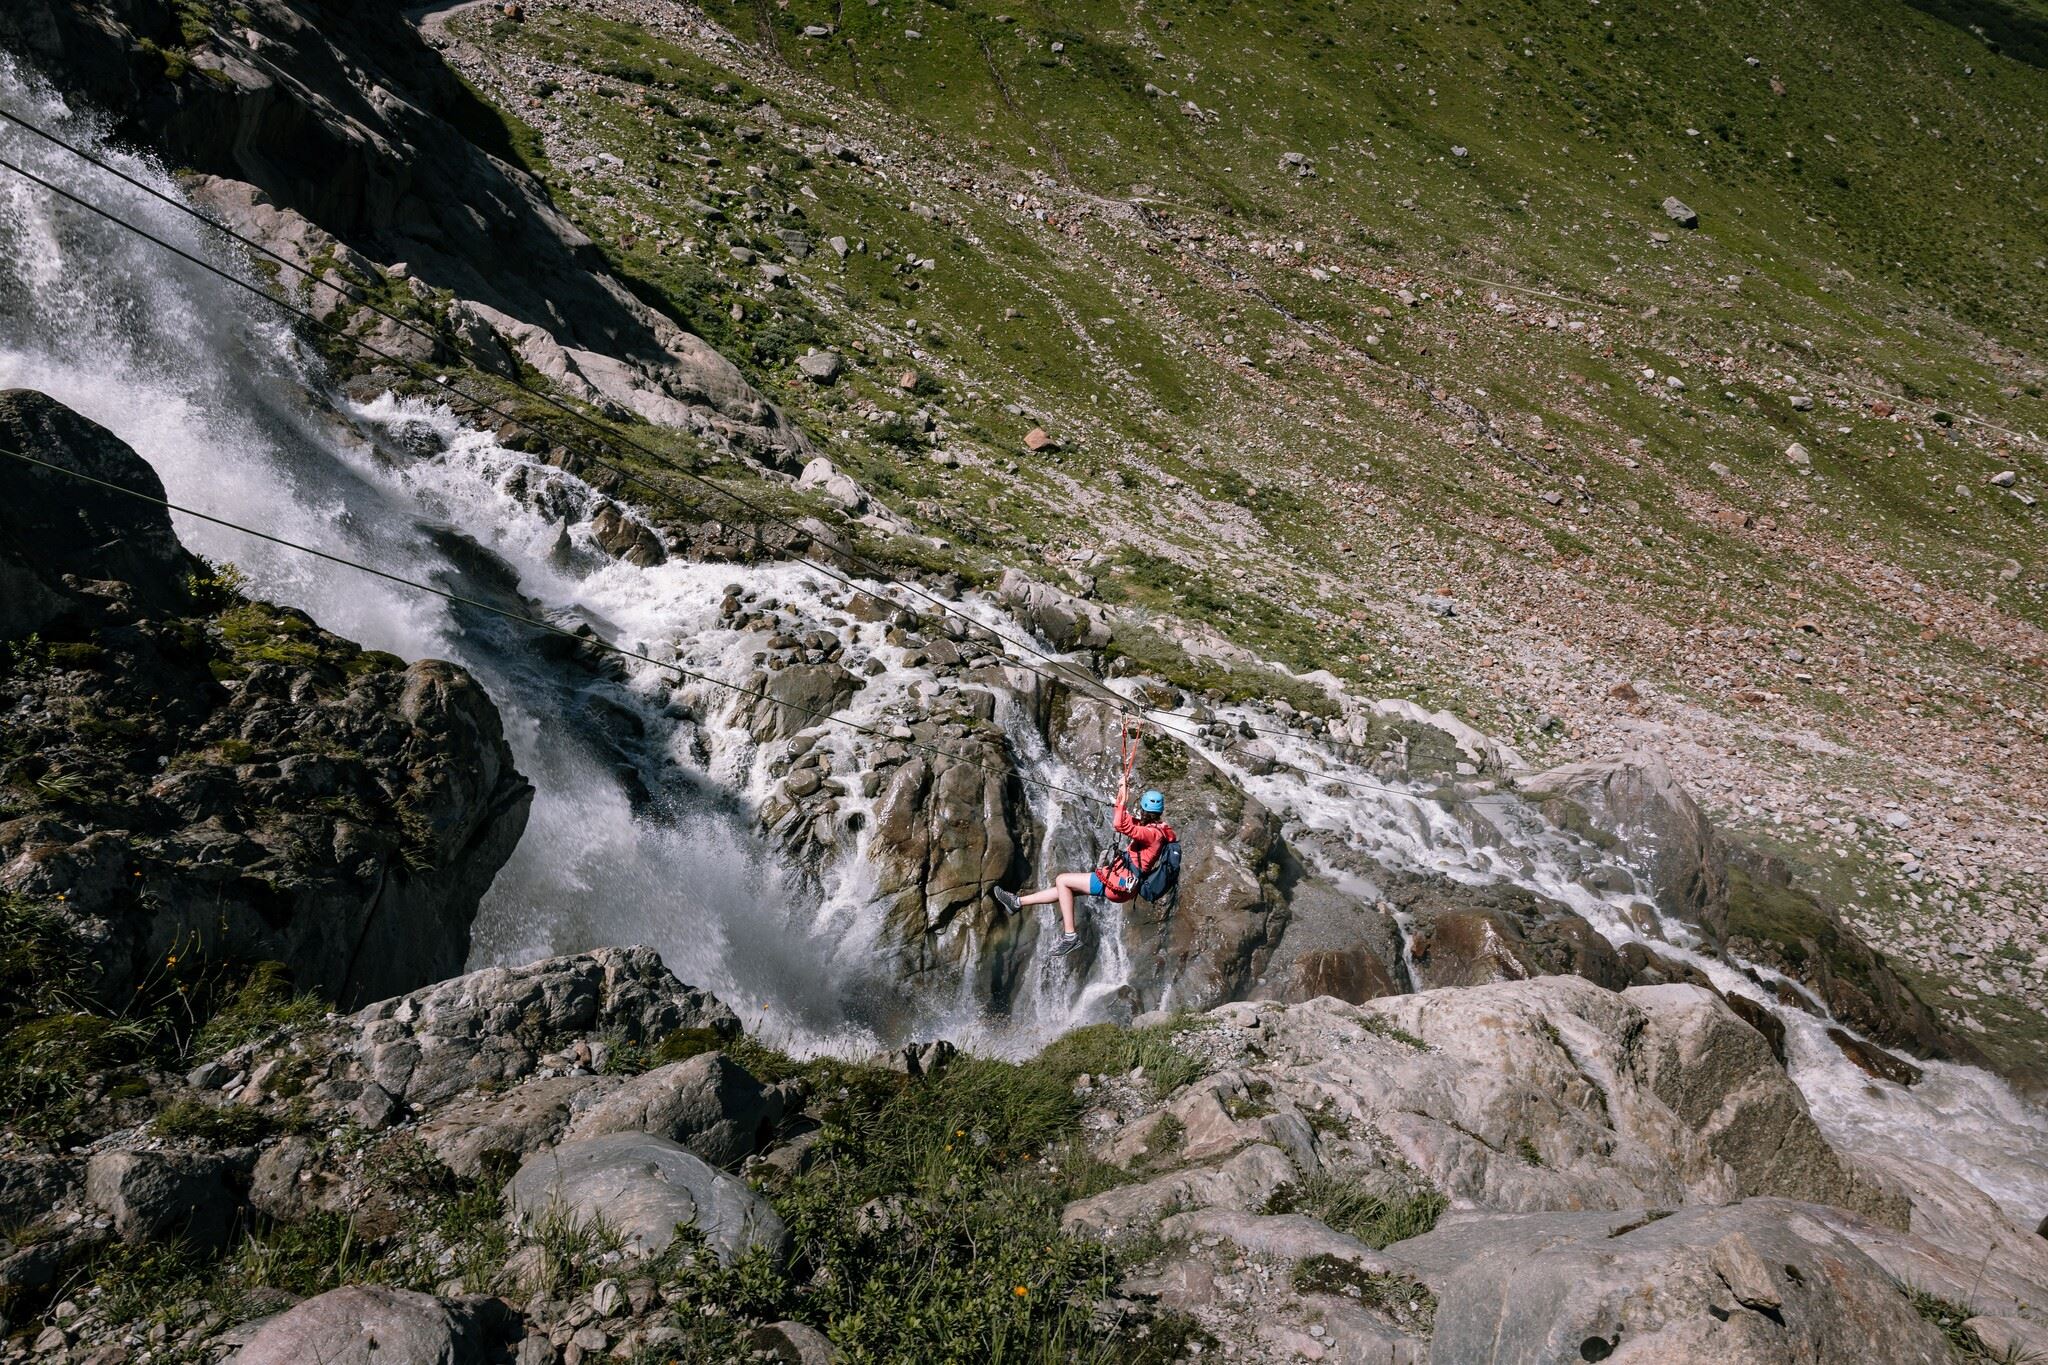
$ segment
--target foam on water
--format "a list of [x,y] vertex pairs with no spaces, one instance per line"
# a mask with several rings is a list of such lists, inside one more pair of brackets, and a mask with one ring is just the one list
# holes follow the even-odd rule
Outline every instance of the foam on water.
[[[473,670],[497,699],[519,765],[539,789],[526,835],[487,896],[476,926],[475,961],[510,962],[607,943],[649,943],[683,978],[714,990],[768,1037],[798,1049],[858,1053],[905,1037],[943,1034],[978,1049],[1017,1054],[1074,1024],[1128,1013],[1128,970],[1117,911],[1095,911],[1096,953],[1078,970],[1040,971],[1043,920],[1024,927],[1022,967],[993,1013],[988,982],[972,968],[906,997],[868,848],[875,803],[854,793],[841,799],[847,834],[827,866],[789,870],[756,828],[754,813],[771,793],[776,747],[753,742],[732,694],[633,662],[622,680],[575,660],[535,630],[298,555],[201,521],[177,519],[187,545],[242,567],[259,594],[304,608],[331,630],[408,658],[451,657]],[[725,584],[737,580],[810,619],[829,617],[844,590],[802,564],[743,569],[678,561],[641,568],[596,552],[590,524],[603,502],[595,491],[427,405],[391,400],[333,407],[275,315],[248,296],[0,171],[0,386],[38,387],[110,428],[151,460],[174,501],[568,627],[588,622],[608,641],[722,679],[750,677],[759,637],[727,627],[718,613]],[[1982,1071],[1934,1062],[1911,1090],[1871,1080],[1826,1039],[1822,1021],[1783,1005],[1736,966],[1698,954],[1690,926],[1640,919],[1642,899],[1626,891],[1641,875],[1550,825],[1509,794],[1443,804],[1413,790],[1334,789],[1286,771],[1252,774],[1235,751],[1196,745],[1297,830],[1318,830],[1385,867],[1437,872],[1466,883],[1507,881],[1567,904],[1616,944],[1646,938],[1786,1021],[1791,1072],[1831,1140],[1850,1152],[1910,1155],[1960,1172],[2029,1222],[2048,1204],[2048,1120]],[[247,266],[194,222],[8,126],[0,131],[5,153],[230,271]],[[845,714],[859,724],[890,724],[916,711],[933,678],[885,641],[885,626],[847,624],[849,644],[885,663]],[[1029,787],[1037,869],[1089,866],[1097,853],[1099,816]],[[169,194],[176,186],[156,166],[103,146],[99,129],[0,58],[0,102],[86,142]],[[1051,752],[1015,698],[998,691],[997,714],[1021,774],[1073,790],[1089,784]],[[1272,740],[1285,762],[1376,787],[1383,780],[1302,735]],[[440,453],[404,458],[380,435],[410,423],[433,431]],[[1014,638],[1023,632],[989,600],[969,599],[962,608]],[[960,924],[953,955],[978,965],[988,949]],[[819,739],[850,767],[855,737],[828,726]],[[1235,709],[1221,719],[1278,727],[1273,717]]]

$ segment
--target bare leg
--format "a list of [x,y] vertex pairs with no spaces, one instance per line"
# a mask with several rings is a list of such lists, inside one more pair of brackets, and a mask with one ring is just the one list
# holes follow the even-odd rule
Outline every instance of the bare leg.
[[1057,902],[1060,907],[1064,930],[1068,934],[1076,933],[1075,895],[1088,893],[1091,883],[1091,874],[1084,872],[1067,872],[1056,877],[1053,886],[1019,898],[1019,906],[1035,906]]

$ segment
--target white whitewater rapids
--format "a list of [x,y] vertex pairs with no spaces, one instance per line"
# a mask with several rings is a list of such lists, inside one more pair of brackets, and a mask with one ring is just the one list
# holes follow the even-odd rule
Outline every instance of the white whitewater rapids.
[[[528,832],[487,896],[475,928],[474,964],[520,961],[606,943],[650,944],[682,978],[715,991],[768,1037],[796,1049],[863,1053],[908,1037],[947,1036],[974,1048],[1016,1055],[1077,1024],[1127,1016],[1132,1007],[1115,912],[1095,911],[1101,949],[1083,975],[1029,970],[999,1015],[979,996],[973,972],[908,1000],[886,934],[863,831],[850,834],[813,891],[797,885],[755,826],[777,747],[755,745],[735,723],[732,694],[635,662],[623,684],[575,662],[534,630],[183,516],[178,533],[200,553],[241,566],[260,595],[303,608],[334,632],[408,658],[448,657],[473,670],[498,702],[518,764],[538,788]],[[746,680],[760,636],[728,629],[718,612],[726,583],[777,601],[791,619],[833,620],[847,590],[804,564],[749,568],[674,561],[643,569],[594,550],[589,521],[603,500],[578,480],[501,446],[440,408],[386,398],[366,406],[336,405],[301,357],[281,314],[254,298],[0,169],[0,387],[39,388],[114,431],[152,462],[174,502],[569,627],[589,622],[607,641],[720,678]],[[1685,926],[1667,925],[1654,942],[1784,1019],[1792,1073],[1829,1138],[1846,1151],[1909,1156],[1961,1173],[2029,1225],[2048,1204],[2048,1118],[1979,1070],[1934,1062],[1912,1089],[1871,1079],[1844,1058],[1812,1015],[1779,1005],[1738,969],[1690,950]],[[1616,944],[1647,937],[1627,913],[1636,896],[1587,888],[1633,881],[1587,875],[1604,857],[1507,796],[1451,807],[1397,792],[1338,787],[1287,771],[1253,776],[1227,752],[1203,751],[1290,825],[1342,841],[1383,866],[1516,884],[1569,905]],[[0,129],[4,154],[194,254],[247,277],[249,265],[209,229],[11,126]],[[882,640],[884,627],[847,622],[839,634],[886,667],[860,690],[847,719],[887,725],[915,712],[932,679]],[[159,167],[104,146],[99,129],[0,59],[0,103],[87,145],[168,194],[178,191]],[[1087,863],[1103,814],[1026,787],[1043,838],[1031,861],[1040,870]],[[1088,784],[1054,757],[1017,707],[1005,700],[997,711],[1024,776],[1076,790]],[[1285,761],[1342,778],[1378,783],[1307,737],[1273,740]],[[390,431],[432,431],[423,455],[393,458]],[[961,605],[1014,639],[1024,632],[987,601]],[[828,726],[819,742],[850,755],[851,735]],[[1223,717],[1276,728],[1271,716],[1234,710]],[[868,814],[872,804],[850,795],[841,814]]]

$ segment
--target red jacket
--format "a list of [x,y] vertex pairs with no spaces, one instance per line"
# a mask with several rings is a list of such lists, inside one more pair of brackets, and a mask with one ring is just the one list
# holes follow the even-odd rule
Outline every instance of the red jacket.
[[1172,827],[1163,821],[1141,822],[1129,813],[1123,801],[1119,800],[1114,808],[1113,823],[1114,830],[1129,841],[1131,855],[1139,870],[1135,875],[1121,857],[1096,870],[1096,876],[1103,883],[1105,897],[1117,903],[1133,899],[1138,878],[1152,869],[1166,843],[1177,838]]

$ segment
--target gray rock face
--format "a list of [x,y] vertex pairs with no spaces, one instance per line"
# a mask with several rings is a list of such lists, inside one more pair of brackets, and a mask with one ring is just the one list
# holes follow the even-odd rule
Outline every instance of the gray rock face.
[[617,1133],[640,1132],[675,1140],[715,1166],[735,1166],[762,1146],[783,1110],[781,1094],[764,1089],[754,1077],[722,1054],[711,1053],[661,1067],[632,1078],[577,1113],[567,1127],[567,1138],[572,1141]]
[[515,1162],[524,1154],[557,1141],[568,1126],[580,1098],[605,1087],[603,1077],[587,1076],[537,1077],[508,1092],[453,1104],[424,1120],[416,1132],[421,1143],[456,1174],[473,1178],[484,1174],[487,1166]]
[[239,1227],[242,1200],[233,1180],[231,1164],[221,1156],[151,1151],[114,1150],[96,1154],[86,1166],[86,1197],[111,1217],[117,1234],[131,1245],[181,1240],[208,1250],[225,1246]]
[[[1922,1319],[1879,1266],[1812,1216],[1812,1206],[1773,1198],[1717,1208],[1690,1208],[1603,1235],[1487,1219],[1490,1247],[1447,1273],[1424,1272],[1439,1301],[1431,1359],[1473,1365],[1499,1365],[1605,1359],[1691,1365],[1776,1365],[1795,1360],[1825,1365],[1864,1365],[1872,1361],[1936,1364],[1949,1358],[1940,1332]],[[1387,1255],[1426,1263],[1431,1235],[1389,1247]]]
[[[46,472],[19,480],[0,515],[0,615],[14,628],[62,627],[71,646],[42,669],[8,678],[6,705],[27,751],[66,752],[79,800],[17,809],[0,837],[0,889],[61,903],[101,967],[100,994],[126,1002],[136,983],[197,943],[217,960],[282,961],[298,986],[351,1005],[460,970],[476,905],[523,830],[532,788],[515,769],[493,704],[469,673],[448,663],[365,653],[297,613],[250,602],[215,586],[202,597],[186,585],[201,563],[180,549],[164,509]],[[106,432],[37,393],[0,396],[0,441],[50,463],[161,496],[150,466]],[[149,717],[146,724],[89,726],[79,718]],[[93,809],[91,827],[80,829],[77,806]],[[231,693],[216,680],[215,669],[238,681]]]
[[963,915],[979,912],[985,921],[991,904],[989,892],[1013,873],[1020,845],[1021,788],[1012,776],[1011,752],[998,731],[929,719],[911,727],[915,740],[939,751],[917,750],[889,775],[876,808],[874,832],[880,890],[892,900],[890,919],[905,947],[906,962],[914,971],[965,945],[942,939]]
[[1300,1179],[1300,1173],[1284,1152],[1270,1145],[1254,1144],[1214,1167],[1200,1167],[1168,1173],[1141,1184],[1122,1186],[1071,1203],[1062,1211],[1061,1228],[1071,1234],[1088,1236],[1113,1244],[1145,1232],[1177,1208],[1226,1209],[1242,1213],[1260,1209],[1277,1190]]
[[[239,228],[291,256],[309,244],[304,224],[347,245],[350,257],[407,263],[411,278],[468,302],[464,323],[479,320],[576,397],[609,403],[775,464],[800,465],[809,443],[726,359],[643,304],[598,262],[591,241],[554,207],[508,143],[464,135],[490,117],[396,6],[362,9],[340,26],[304,0],[286,0],[240,9],[223,39],[206,36],[187,44],[195,68],[181,78],[138,78],[152,67],[140,43],[162,36],[165,12],[158,6],[104,10],[47,0],[28,0],[0,11],[0,43],[66,75],[68,87],[97,106],[123,111],[123,134],[156,150],[169,163],[253,186],[255,192],[214,182],[208,202]],[[395,329],[378,340],[410,348],[417,339]],[[519,270],[491,270],[490,262],[510,259]],[[501,347],[486,349],[486,364],[502,361]]]
[[840,1358],[829,1337],[808,1325],[792,1321],[783,1321],[762,1326],[753,1333],[752,1344],[757,1351],[763,1351],[778,1365],[831,1365]]
[[756,740],[786,739],[818,723],[821,718],[836,713],[850,701],[859,684],[844,668],[830,662],[817,664],[795,664],[755,676],[751,686],[764,697],[752,703],[747,723]]
[[751,1248],[759,1248],[779,1257],[789,1253],[790,1236],[772,1206],[736,1178],[715,1170],[673,1140],[642,1133],[616,1133],[563,1144],[528,1158],[505,1190],[511,1218],[528,1223],[554,1213],[579,1227],[601,1218],[635,1254],[657,1254],[671,1243],[680,1224],[701,1233],[722,1262],[729,1263]]
[[[8,482],[8,496],[0,502],[0,639],[19,639],[69,614],[95,620],[105,608],[102,601],[86,598],[63,580],[69,575],[85,581],[115,580],[128,585],[128,600],[138,613],[158,613],[183,607],[181,580],[198,565],[177,540],[167,512],[111,489],[101,488],[59,472],[0,457]],[[38,391],[16,389],[0,392],[0,446],[159,500],[166,491],[152,468],[110,432]]]
[[1013,569],[1006,569],[997,587],[996,597],[1029,629],[1063,651],[1081,648],[1099,649],[1110,643],[1111,631],[1102,609]]
[[1981,1314],[2004,1318],[2024,1314],[2048,1321],[2048,1242],[2009,1219],[1981,1190],[1951,1171],[1896,1156],[1863,1159],[1862,1165],[1911,1206],[1910,1223],[1905,1232],[1844,1214],[1823,1219],[1902,1283],[1918,1286]]
[[489,968],[368,1007],[346,1023],[353,1037],[350,1063],[411,1107],[440,1103],[484,1081],[510,1084],[533,1074],[545,1049],[573,1035],[615,1032],[629,1040],[651,1042],[679,1029],[707,1027],[729,1035],[738,1033],[738,1019],[714,997],[678,982],[651,949],[606,948],[515,968]]
[[867,509],[869,501],[865,492],[853,478],[839,469],[827,458],[821,456],[806,462],[798,481],[799,487],[813,489],[848,512],[857,514]]
[[516,1337],[517,1318],[496,1299],[445,1300],[415,1292],[375,1286],[351,1285],[310,1298],[266,1321],[230,1360],[231,1365],[430,1365],[486,1365],[496,1347]]
[[1644,858],[1659,909],[1707,928],[1717,943],[1725,934],[1726,859],[1706,816],[1656,755],[1638,752],[1610,759],[1571,764],[1525,780],[1523,790],[1559,823],[1573,824],[1571,815],[1558,807],[1556,798],[1580,807],[1595,832],[1617,839]]
[[1635,1056],[1636,1069],[1652,1090],[1738,1174],[1743,1195],[1775,1195],[1837,1205],[1901,1228],[1907,1223],[1907,1202],[1858,1177],[1827,1143],[1811,1119],[1804,1098],[1777,1066],[1768,1040],[1734,1014],[1720,998],[1702,987],[1685,985],[1631,988],[1623,998],[1645,1012],[1647,1026]]
[[804,377],[820,384],[829,384],[837,378],[843,367],[843,357],[836,352],[826,351],[809,351],[797,360],[797,368]]

